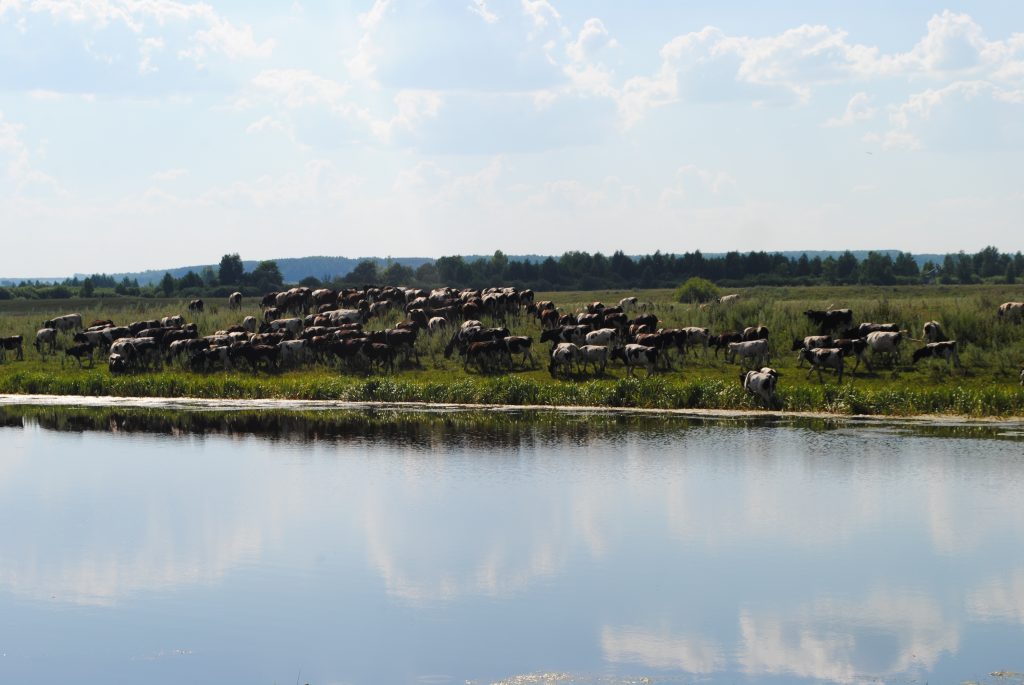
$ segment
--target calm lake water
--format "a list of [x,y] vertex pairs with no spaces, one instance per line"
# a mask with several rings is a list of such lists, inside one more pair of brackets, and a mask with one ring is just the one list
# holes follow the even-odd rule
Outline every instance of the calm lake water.
[[0,683],[583,683],[1022,682],[1024,656],[1024,442],[1012,438],[915,432],[892,427],[669,421],[624,421],[579,417],[563,422],[510,414],[498,420],[386,417],[368,425],[350,417],[335,426],[254,416],[232,429],[125,417],[66,422],[51,410],[35,416],[6,415],[0,440]]

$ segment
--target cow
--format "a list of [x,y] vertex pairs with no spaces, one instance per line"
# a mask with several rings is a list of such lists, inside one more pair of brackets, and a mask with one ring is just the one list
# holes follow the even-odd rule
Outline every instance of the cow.
[[588,345],[597,345],[607,347],[612,346],[618,341],[618,333],[616,329],[612,328],[603,328],[586,333],[584,342]]
[[41,356],[45,357],[47,350],[49,354],[55,354],[57,338],[57,329],[48,327],[37,331],[35,338],[34,347]]
[[728,294],[718,298],[718,303],[724,305],[735,303],[739,300],[739,294]]
[[503,338],[483,341],[471,342],[464,350],[465,357],[464,364],[464,370],[468,370],[470,364],[476,365],[480,372],[490,372],[504,365],[511,369],[512,364],[509,350],[505,343]]
[[931,343],[927,343],[925,347],[919,349],[914,352],[912,360],[915,365],[920,359],[927,358],[940,358],[945,359],[948,364],[957,368],[961,368],[957,345],[957,341],[954,340],[950,341],[943,341]]
[[806,310],[804,314],[812,323],[818,326],[822,335],[830,333],[841,326],[851,327],[853,318],[852,310],[848,309]]
[[868,348],[867,340],[860,338],[854,339],[842,338],[833,341],[830,347],[838,348],[842,350],[846,358],[854,357],[856,361],[854,367],[851,372],[856,372],[861,362],[864,362],[869,371],[873,371],[869,358],[865,355]]
[[118,374],[127,373],[130,369],[129,360],[121,354],[111,354],[108,358],[108,369],[111,374]]
[[563,342],[557,344],[552,350],[549,366],[549,374],[556,379],[559,369],[564,369],[567,376],[572,374],[573,370],[573,363],[579,358],[579,349],[574,343]]
[[434,334],[442,331],[448,327],[448,321],[446,318],[439,316],[428,318],[427,329],[430,334]]
[[60,316],[44,322],[44,328],[53,328],[59,333],[66,333],[70,331],[78,331],[83,329],[81,314],[76,313]]
[[192,299],[188,304],[188,310],[191,315],[200,314],[204,312],[204,301],[201,299]]
[[1024,302],[1007,302],[1000,305],[998,309],[998,315],[1000,319],[1008,320],[1019,323],[1024,315]]
[[742,385],[745,391],[749,394],[760,398],[763,403],[769,406],[773,405],[776,401],[776,391],[777,381],[779,374],[775,369],[768,367],[763,367],[759,370],[750,370],[741,376]]
[[20,335],[0,337],[0,360],[6,361],[6,351],[14,351],[16,360],[23,360],[23,337]]
[[752,368],[756,367],[759,368],[770,362],[770,350],[767,340],[755,340],[753,341],[743,341],[728,344],[725,357],[727,362],[731,363],[735,361],[737,356],[740,357],[741,368],[749,359],[753,361]]
[[902,340],[902,332],[885,332],[880,331],[870,333],[866,336],[866,340],[872,352],[872,356],[879,354],[886,354],[892,363],[896,364],[900,363],[900,344]]
[[279,357],[282,366],[290,366],[294,367],[300,365],[306,360],[307,352],[307,340],[288,340],[278,343]]
[[246,361],[254,374],[257,372],[259,363],[264,362],[265,370],[269,373],[277,370],[280,352],[277,347],[269,345],[258,345],[246,344],[229,347],[229,354],[233,365],[237,365],[239,359]]
[[585,373],[588,366],[593,365],[594,369],[599,375],[603,375],[607,364],[608,359],[609,347],[602,345],[589,344],[579,347],[580,371]]
[[714,347],[715,351],[715,357],[718,357],[720,351],[731,343],[743,341],[743,336],[741,333],[734,331],[727,331],[714,336],[713,336],[710,342],[710,346]]
[[612,351],[611,358],[622,360],[626,367],[627,371],[627,376],[632,377],[635,366],[643,366],[647,371],[648,376],[654,373],[659,353],[657,349],[653,347],[632,343]]
[[394,349],[386,343],[374,343],[366,341],[362,346],[360,350],[360,355],[364,357],[368,362],[371,370],[375,364],[380,367],[382,371],[387,371],[394,372],[394,365],[396,354]]
[[819,336],[807,336],[802,339],[795,338],[792,345],[792,350],[798,352],[797,357],[798,367],[802,367],[803,359],[802,351],[811,349],[832,347],[832,338],[828,335],[821,335]]
[[939,322],[933,320],[925,323],[923,327],[923,336],[926,341],[930,343],[941,342],[947,340]]
[[72,357],[78,362],[79,368],[82,368],[82,362],[83,358],[88,359],[90,369],[94,363],[93,354],[95,346],[88,342],[77,343],[65,349],[65,355],[61,360],[61,365],[63,369],[65,361],[68,357]]
[[266,324],[260,328],[261,332],[268,332],[287,331],[294,336],[298,336],[301,332],[303,328],[303,320],[300,318],[289,318],[287,319],[276,319]]
[[680,329],[684,335],[677,337],[676,341],[682,353],[685,354],[687,350],[691,349],[703,348],[703,353],[706,360],[707,355],[707,351],[710,339],[710,333],[709,329],[690,326]]
[[628,296],[630,297],[625,297],[619,300],[618,305],[624,313],[636,310],[638,303],[638,298],[635,296]]
[[770,334],[769,329],[765,326],[760,325],[745,327],[741,334],[742,341],[758,340],[763,339],[768,340]]
[[242,320],[241,325],[242,329],[251,334],[257,332],[258,322],[254,316],[247,316]]
[[237,291],[231,293],[228,297],[228,308],[231,310],[236,310],[241,309],[242,303],[242,293]]
[[841,337],[846,338],[865,338],[869,333],[876,332],[897,332],[901,329],[897,323],[886,323],[882,324],[866,322],[844,331]]
[[540,321],[542,329],[548,330],[556,328],[558,326],[559,314],[556,309],[542,309],[539,313]]
[[525,368],[528,359],[531,368],[536,368],[536,363],[532,354],[532,338],[525,336],[509,336],[502,339],[508,351],[509,359],[514,355],[522,355],[521,364],[522,368]]
[[844,369],[844,353],[840,348],[825,348],[803,349],[800,353],[802,360],[810,361],[810,367],[807,374],[808,379],[813,371],[817,370],[819,378],[819,382],[823,382],[822,373],[822,368],[831,368],[836,370],[838,374],[838,382],[841,383]]

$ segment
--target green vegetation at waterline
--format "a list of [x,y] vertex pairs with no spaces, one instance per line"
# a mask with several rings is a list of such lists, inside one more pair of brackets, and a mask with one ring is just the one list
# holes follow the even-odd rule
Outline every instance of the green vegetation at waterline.
[[[931,286],[887,288],[885,287],[758,288],[738,291],[740,300],[728,306],[677,304],[672,290],[538,293],[538,299],[553,299],[563,311],[574,311],[594,299],[613,304],[626,295],[638,295],[667,327],[697,325],[716,332],[763,324],[770,329],[774,348],[772,365],[781,372],[777,409],[847,414],[902,415],[946,413],[976,416],[1024,416],[1024,390],[1019,385],[1019,370],[1024,358],[1024,326],[997,320],[995,312],[1001,301],[1024,299],[1024,290],[1014,286]],[[759,401],[745,395],[739,383],[739,368],[714,357],[690,356],[672,371],[628,379],[620,364],[611,364],[604,375],[586,374],[567,380],[551,378],[546,369],[547,345],[534,344],[539,367],[496,376],[464,371],[460,358],[444,359],[442,352],[447,336],[421,336],[421,365],[400,365],[396,374],[372,374],[316,365],[269,375],[236,371],[204,374],[178,369],[113,377],[100,360],[95,369],[80,369],[72,359],[62,368],[59,357],[42,360],[31,346],[35,331],[46,318],[76,310],[88,320],[111,318],[119,323],[186,312],[186,302],[178,299],[140,300],[78,300],[70,308],[67,301],[12,301],[0,303],[0,335],[23,334],[26,360],[0,363],[0,393],[222,398],[286,398],[290,399],[663,408],[761,409]],[[950,370],[943,362],[923,361],[915,367],[909,363],[913,342],[905,344],[902,363],[894,367],[879,363],[872,372],[847,373],[841,386],[828,374],[824,384],[797,367],[791,339],[815,333],[801,312],[830,306],[852,308],[857,321],[895,322],[918,338],[924,321],[938,319],[949,337],[959,339],[964,370]],[[238,322],[244,315],[260,315],[255,302],[249,297],[240,311],[229,311],[225,302],[208,302],[206,311],[197,321],[204,335]],[[540,338],[537,320],[524,316],[506,321],[514,333]],[[396,313],[386,320],[370,322],[369,329],[390,326],[400,315]]]

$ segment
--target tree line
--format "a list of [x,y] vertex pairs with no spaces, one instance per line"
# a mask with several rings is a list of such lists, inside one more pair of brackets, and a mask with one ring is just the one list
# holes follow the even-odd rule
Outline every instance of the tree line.
[[137,280],[97,274],[81,279],[76,277],[55,285],[28,281],[0,290],[0,299],[117,296],[169,297],[180,296],[225,296],[237,290],[248,296],[281,289],[287,285],[339,288],[372,284],[401,284],[426,288],[444,285],[481,288],[499,284],[542,291],[674,287],[693,277],[706,279],[722,287],[862,284],[866,285],[1015,283],[1024,270],[1024,255],[1005,253],[991,246],[974,253],[949,253],[939,262],[919,265],[911,253],[870,252],[861,260],[848,250],[834,257],[787,256],[779,253],[736,251],[709,257],[698,251],[676,254],[658,252],[637,257],[617,251],[611,255],[574,251],[541,260],[510,259],[501,250],[486,258],[443,257],[414,269],[394,261],[382,267],[372,260],[364,260],[346,275],[308,276],[297,284],[286,284],[275,261],[263,261],[247,273],[238,254],[224,255],[216,269],[211,267],[176,278],[168,273],[156,284],[140,286]]

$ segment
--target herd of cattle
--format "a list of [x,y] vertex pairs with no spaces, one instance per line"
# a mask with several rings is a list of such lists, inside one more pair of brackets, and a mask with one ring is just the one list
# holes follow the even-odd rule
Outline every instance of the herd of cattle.
[[[594,301],[575,313],[561,313],[551,301],[535,301],[533,291],[502,287],[482,290],[439,288],[431,291],[394,287],[340,290],[297,288],[265,295],[260,302],[261,317],[247,316],[234,325],[207,335],[178,315],[117,325],[113,320],[84,321],[78,313],[47,320],[35,336],[34,347],[41,356],[56,355],[59,342],[70,336],[62,358],[92,365],[96,354],[104,354],[110,373],[140,372],[175,364],[196,371],[243,369],[272,372],[316,363],[366,371],[393,371],[397,360],[419,363],[422,338],[445,334],[444,358],[460,354],[465,371],[498,372],[536,366],[533,337],[511,334],[504,322],[528,315],[540,325],[539,344],[551,343],[546,365],[553,378],[593,372],[603,374],[608,363],[621,362],[630,377],[638,367],[651,374],[693,355],[723,355],[726,362],[739,364],[742,387],[768,404],[774,402],[779,373],[770,366],[772,354],[780,349],[764,325],[716,333],[701,327],[666,328],[632,296],[610,306]],[[862,362],[870,371],[881,359],[897,366],[910,333],[891,323],[856,323],[850,309],[828,309],[803,312],[816,334],[792,340],[799,364],[809,363],[808,374],[835,371],[839,383],[852,362],[854,372]],[[913,351],[912,361],[938,357],[954,367],[961,367],[956,340],[947,339],[939,321],[928,321],[922,331],[924,346]],[[0,337],[0,362],[10,353],[23,360],[22,336]],[[1008,302],[998,307],[998,317],[1018,323],[1024,318],[1024,302]],[[402,320],[393,327],[373,330],[370,323],[399,315]],[[189,302],[188,314],[201,317],[205,311],[202,299]],[[241,310],[242,295],[234,292],[227,300],[230,310]]]

